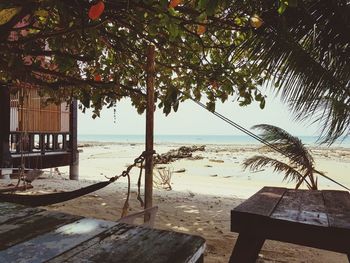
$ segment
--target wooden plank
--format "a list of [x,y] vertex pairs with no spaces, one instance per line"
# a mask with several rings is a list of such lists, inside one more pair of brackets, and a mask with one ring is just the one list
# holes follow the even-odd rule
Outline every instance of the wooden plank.
[[[329,250],[342,253],[347,253],[349,249],[350,239],[350,235],[341,231],[335,231],[331,228],[318,225],[309,224],[265,217],[258,221],[256,220],[250,223],[245,223],[245,225],[241,226],[240,234],[252,236],[262,237],[266,239],[274,240],[312,247]],[[251,238],[252,243],[257,238]],[[242,227],[246,225],[246,228]]]
[[34,263],[43,262],[61,254],[85,241],[86,241],[114,226],[117,223],[105,221],[85,218],[69,224],[60,227],[51,232],[47,233],[11,247],[6,250],[0,251],[0,262],[9,262],[13,263],[18,262]]
[[344,253],[348,253],[350,241],[350,233],[349,228],[339,228],[346,223],[348,216],[348,212],[350,208],[348,201],[348,193],[347,197],[329,198],[334,203],[328,205],[332,208],[336,208],[342,202],[341,209],[335,214],[341,219],[337,228],[329,226],[328,220],[332,211],[326,212],[327,208],[323,192],[318,191],[296,190],[287,190],[273,212],[271,216],[260,216],[243,212],[238,212],[232,216],[233,222],[230,228],[246,235],[255,235],[274,240],[302,245]]
[[[317,248],[331,250],[337,252],[349,254],[350,248],[350,196],[348,192],[340,191],[318,191],[296,190],[287,190],[270,214],[272,202],[264,200],[261,193],[272,193],[273,189],[263,189],[231,212],[231,230],[239,232],[244,237],[249,237],[242,241],[243,247],[249,247],[249,243],[254,244],[250,247],[256,255],[255,245],[256,237],[269,239],[309,246]],[[243,257],[245,252],[241,252],[245,249],[240,249],[238,256]]]
[[70,146],[70,150],[71,154],[70,159],[69,178],[72,180],[78,180],[79,178],[79,155],[77,141],[78,143],[77,130],[77,122],[78,118],[77,107],[77,101],[73,100],[70,106],[70,132],[69,136]]
[[0,203],[0,225],[8,221],[11,221],[17,219],[26,217],[40,212],[44,211],[44,209],[36,208],[31,208],[16,204],[8,203]]
[[56,212],[48,211],[44,211],[33,215],[18,219],[8,221],[0,226],[0,250],[6,249],[14,245],[43,234],[65,224],[70,223],[77,220],[83,217]]
[[265,187],[241,204],[232,210],[231,211],[231,232],[250,232],[255,231],[253,226],[259,228],[261,224],[264,224],[264,221],[268,220],[275,208],[286,191],[286,188],[269,187]]
[[[65,166],[70,165],[71,161],[71,153],[69,152],[49,152],[51,153],[46,152],[43,156],[39,153],[35,153],[27,154],[25,160],[25,166],[28,167],[34,168],[43,169],[54,167]],[[17,155],[12,155],[13,164],[18,167],[21,163],[21,159],[19,155],[15,154]]]
[[249,213],[264,216],[270,216],[273,211],[281,198],[285,194],[286,188],[269,187],[265,187],[241,204],[235,208],[233,211]]
[[328,215],[329,223],[330,227],[338,228],[342,228],[350,231],[350,196],[349,192],[344,191],[340,191],[324,190],[322,192],[326,208]]
[[4,203],[0,203],[0,217],[5,215],[10,212],[17,211],[21,209],[24,209],[25,207],[21,205],[11,204],[13,203],[2,202]]
[[61,106],[61,132],[69,132],[69,116],[70,114],[69,107],[67,103],[62,103]]
[[201,258],[205,245],[205,240],[200,237],[173,232],[139,227],[123,224],[120,223],[102,234],[69,251],[50,261],[51,263],[58,262],[102,262],[106,263],[110,262],[119,263],[135,263],[139,262],[146,263],[174,263],[195,262]]
[[[38,93],[37,89],[31,88],[33,89],[25,90],[26,94],[23,107],[21,109],[21,113],[18,118],[23,125],[20,131],[42,132],[44,131],[49,132],[55,132],[60,131],[60,105],[50,104],[46,106],[42,105],[42,102],[48,98],[45,97],[41,98]],[[14,106],[16,105],[12,103]]]
[[230,258],[229,263],[243,262],[246,263],[255,263],[262,246],[264,244],[265,238],[259,236],[242,233],[244,234],[240,234],[236,242],[234,249]]
[[[11,164],[11,155],[9,149],[9,145],[10,125],[11,121],[10,120],[10,90],[8,86],[6,85],[2,85],[1,83],[0,88],[0,103],[1,107],[0,114],[0,124],[1,122],[0,129],[0,167],[12,167]],[[1,170],[0,172],[0,178],[1,176]]]
[[321,191],[299,190],[295,190],[289,189],[283,196],[278,205],[271,216],[271,218],[302,223],[302,224],[306,224],[317,225],[327,227],[328,225],[328,219],[324,202],[323,197]]

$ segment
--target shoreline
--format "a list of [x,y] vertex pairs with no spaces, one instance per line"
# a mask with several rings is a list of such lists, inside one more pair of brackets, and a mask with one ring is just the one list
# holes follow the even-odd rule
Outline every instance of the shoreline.
[[[234,142],[230,143],[213,143],[209,142],[205,143],[193,142],[188,143],[184,142],[154,142],[154,145],[160,146],[169,145],[176,147],[187,146],[212,146],[221,147],[219,146],[228,147],[233,147],[256,148],[260,148],[265,146],[259,142],[246,144],[244,143],[238,143]],[[132,146],[139,145],[145,145],[145,142],[136,142],[106,141],[98,141],[88,140],[86,141],[78,141],[78,148],[81,148],[99,146],[122,145],[126,146],[127,145]],[[350,145],[339,146],[325,146],[311,145],[305,144],[308,149],[313,150],[325,150],[323,151],[332,150],[341,150],[350,151]]]
[[[155,144],[181,144],[192,145],[190,144],[199,145],[203,144],[214,145],[261,145],[259,141],[245,134],[227,134],[215,135],[211,134],[207,135],[189,134],[173,135],[175,134],[154,134],[154,140]],[[145,135],[141,134],[131,134],[133,135],[125,134],[78,134],[78,142],[104,142],[111,143],[115,142],[124,143],[145,143]],[[330,146],[324,145],[319,144],[320,137],[309,135],[305,136],[301,135],[296,135],[307,147],[322,147],[327,148]],[[350,138],[340,138],[329,147],[333,148],[350,148]]]

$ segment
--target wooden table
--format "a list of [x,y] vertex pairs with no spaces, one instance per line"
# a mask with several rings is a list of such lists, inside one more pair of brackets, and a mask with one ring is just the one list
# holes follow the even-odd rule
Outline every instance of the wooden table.
[[145,228],[114,222],[81,217],[57,212],[49,211],[39,208],[33,208],[5,203],[0,203],[0,262],[31,262],[35,263],[42,262],[121,262],[125,263],[132,262],[154,263],[167,262],[203,262],[203,254],[205,246],[205,240],[201,237],[168,231]]
[[270,239],[318,248],[347,254],[350,262],[350,196],[348,192],[327,190],[319,191],[299,190],[271,187],[265,187],[240,205],[231,211],[231,231],[240,233],[229,262],[246,263],[255,262],[265,239]]

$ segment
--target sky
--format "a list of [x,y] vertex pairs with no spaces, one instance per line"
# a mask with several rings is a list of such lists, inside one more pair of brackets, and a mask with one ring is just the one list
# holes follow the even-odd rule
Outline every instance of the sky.
[[[297,136],[318,136],[320,128],[315,125],[310,125],[311,121],[305,122],[299,122],[295,121],[287,106],[281,102],[279,98],[267,93],[267,97],[265,109],[261,110],[258,104],[254,103],[245,107],[240,107],[237,102],[229,100],[223,104],[218,102],[216,107],[216,111],[247,129],[254,125],[264,123],[278,126]],[[191,101],[186,101],[180,105],[176,113],[172,112],[167,117],[163,114],[161,109],[157,109],[155,113],[154,133],[158,135],[244,135],[239,131],[202,108]],[[94,120],[91,118],[92,112],[87,110],[85,114],[79,112],[78,119],[78,134],[111,134],[118,135],[133,134],[137,135],[145,133],[145,114],[139,115],[128,99],[125,99],[116,105],[116,123],[114,123],[113,109],[103,109],[101,113],[101,117]]]

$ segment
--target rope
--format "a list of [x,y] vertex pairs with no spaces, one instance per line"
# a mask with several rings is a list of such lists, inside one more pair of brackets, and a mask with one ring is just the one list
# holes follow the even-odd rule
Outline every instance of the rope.
[[142,207],[144,203],[141,197],[140,192],[141,182],[140,184],[142,174],[143,164],[145,160],[146,157],[151,154],[152,156],[155,152],[156,151],[148,152],[144,151],[140,156],[135,159],[134,160],[133,164],[129,165],[126,170],[123,171],[122,174],[109,178],[109,182],[114,182],[120,178],[121,177],[127,177],[128,181],[128,186],[127,197],[124,203],[122,211],[122,217],[126,216],[128,211],[129,206],[130,188],[131,184],[130,179],[130,171],[139,164],[140,164],[140,170],[138,182],[138,193],[137,198],[140,202]]
[[139,165],[141,165],[140,168],[139,176],[137,184],[138,188],[137,197],[137,199],[140,203],[141,207],[144,207],[144,202],[142,198],[141,197],[141,182],[143,167],[143,162]]
[[[212,113],[214,115],[242,132],[262,143],[272,149],[287,157],[288,158],[293,159],[289,153],[285,151],[284,151],[257,135],[235,122],[231,120],[219,113],[215,111],[210,111],[206,106],[206,105],[195,99],[187,95],[185,96],[187,96],[195,103],[201,107]],[[350,191],[350,189],[344,185],[318,171],[314,169],[314,171],[318,173],[321,176],[327,179],[340,186],[349,191]]]
[[33,195],[11,194],[0,194],[0,201],[4,202],[8,202],[26,205],[35,207],[36,206],[44,206],[63,202],[68,201],[101,189],[114,182],[121,177],[128,177],[128,192],[126,200],[124,204],[122,214],[126,215],[129,206],[130,186],[130,171],[139,164],[141,164],[141,170],[143,167],[143,163],[148,155],[156,153],[154,151],[150,152],[144,151],[141,155],[134,160],[133,164],[129,165],[126,170],[125,170],[119,175],[112,177],[107,181],[101,182],[76,190],[68,192],[46,194],[40,195]]

